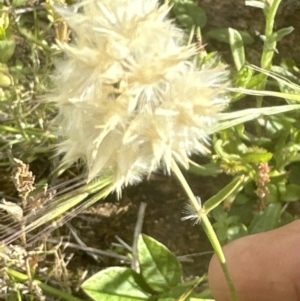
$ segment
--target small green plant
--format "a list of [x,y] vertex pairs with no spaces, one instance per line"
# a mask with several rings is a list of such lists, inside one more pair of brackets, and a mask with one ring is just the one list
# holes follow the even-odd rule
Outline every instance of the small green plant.
[[[221,132],[215,136],[214,145],[215,154],[211,157],[218,167],[226,173],[232,175],[245,174],[248,179],[234,201],[229,201],[222,207],[214,209],[213,216],[216,220],[214,226],[220,240],[224,243],[245,235],[269,230],[294,220],[295,216],[288,209],[290,203],[300,200],[300,190],[299,181],[295,180],[299,158],[298,111],[294,110],[288,115],[284,114],[262,117],[258,115],[255,122],[248,126],[240,125]],[[271,104],[273,109],[278,109],[283,104],[289,105],[299,103],[299,81],[281,66],[276,66],[272,63],[276,48],[277,42],[293,31],[292,27],[285,28],[274,31],[274,22],[277,10],[281,1],[246,1],[246,5],[248,5],[262,9],[266,20],[265,34],[260,36],[264,44],[261,60],[261,69],[250,65],[246,60],[244,44],[244,39],[240,33],[233,29],[228,29],[228,40],[237,72],[235,76],[238,90],[242,87],[247,88],[243,91],[257,95],[255,108],[262,108]],[[238,93],[233,97],[232,104],[243,101],[243,93]],[[267,87],[276,87],[282,92],[268,92],[263,90]],[[287,79],[287,73],[294,81],[292,82]],[[285,100],[278,100],[273,97],[281,97]],[[248,107],[245,101],[243,106]],[[269,95],[274,98],[265,97]]]
[[[147,235],[141,234],[138,239],[137,245],[138,265],[138,269],[134,270],[130,268],[122,267],[112,267],[105,269],[94,275],[82,284],[82,288],[87,295],[93,300],[97,301],[104,300],[136,300],[140,301],[147,300],[196,300],[204,300],[201,293],[196,293],[194,288],[200,285],[206,277],[196,278],[184,283],[181,264],[173,253],[168,250],[165,246]],[[203,292],[204,297],[207,293]]]

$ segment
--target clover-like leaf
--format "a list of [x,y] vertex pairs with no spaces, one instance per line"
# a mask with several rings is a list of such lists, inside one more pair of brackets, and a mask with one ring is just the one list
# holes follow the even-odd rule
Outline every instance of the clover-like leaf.
[[266,231],[271,230],[279,226],[280,224],[280,219],[282,208],[282,207],[281,203],[277,202],[278,203],[273,203],[269,204],[267,208],[263,211],[259,212],[254,218],[248,228],[249,233],[253,234]]
[[141,276],[134,271],[128,268],[122,267],[112,267],[101,271],[91,277],[82,284],[82,288],[87,295],[96,301],[140,301],[149,300],[151,294],[148,289]]
[[148,236],[144,235],[140,235],[138,242],[138,251],[141,273],[146,283],[154,290],[158,292],[166,291],[180,283],[182,276],[182,268],[180,263],[174,254],[168,250],[165,246],[154,239]]

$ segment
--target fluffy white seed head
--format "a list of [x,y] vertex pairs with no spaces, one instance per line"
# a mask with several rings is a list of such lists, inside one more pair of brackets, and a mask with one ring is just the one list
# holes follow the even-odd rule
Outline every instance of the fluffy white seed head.
[[67,9],[57,8],[57,10],[67,22],[73,31],[75,36],[73,44],[59,43],[60,47],[66,54],[66,59],[57,63],[55,75],[53,79],[56,87],[51,100],[56,102],[59,109],[57,120],[61,134],[66,138],[58,147],[59,153],[65,153],[64,162],[70,164],[82,157],[86,160],[89,180],[107,173],[114,174],[114,188],[120,193],[123,186],[135,183],[161,166],[169,173],[172,158],[188,168],[189,158],[193,153],[208,154],[208,129],[216,120],[217,114],[224,108],[226,101],[221,97],[227,80],[227,72],[220,69],[197,69],[192,57],[196,54],[196,49],[193,45],[183,46],[183,33],[166,18],[170,8],[165,4],[159,7],[156,0],[92,0],[82,3],[82,12],[73,12]]

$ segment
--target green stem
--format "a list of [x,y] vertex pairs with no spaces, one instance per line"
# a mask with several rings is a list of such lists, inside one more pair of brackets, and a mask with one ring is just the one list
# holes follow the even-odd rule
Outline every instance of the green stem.
[[270,7],[266,11],[266,16],[265,35],[266,39],[264,45],[264,47],[261,59],[261,67],[264,69],[270,69],[271,67],[272,60],[274,55],[274,51],[276,47],[277,42],[276,40],[271,38],[273,32],[276,14],[279,6],[281,2],[281,0],[273,0],[273,1]]
[[[63,300],[72,301],[85,301],[83,300],[63,292],[60,290],[54,288],[38,280],[33,280],[32,282],[40,287],[43,291],[59,298]],[[6,270],[9,276],[13,277],[15,279],[20,282],[24,282],[29,281],[29,280],[28,276],[24,274],[10,268],[6,268]]]
[[201,210],[202,209],[190,187],[182,173],[177,164],[173,159],[172,162],[171,166],[172,170],[175,174],[182,186],[187,194],[192,205],[199,214],[200,214]]
[[231,295],[232,301],[238,301],[238,299],[234,285],[228,269],[225,256],[216,234],[206,214],[197,200],[190,187],[178,166],[176,162],[172,159],[172,164],[171,166],[172,170],[178,179],[185,191],[188,197],[191,204],[195,209],[196,212],[204,230],[211,244],[220,263],[226,279]]
[[232,301],[238,301],[238,299],[234,285],[232,278],[231,278],[229,270],[227,265],[225,256],[216,234],[205,212],[204,211],[201,215],[201,223],[204,230],[212,246],[219,261],[224,274],[228,285],[230,290]]
[[[261,66],[263,69],[270,70],[272,63],[273,58],[277,43],[276,39],[272,38],[274,26],[275,18],[278,8],[281,2],[281,0],[273,0],[273,1],[270,7],[265,9],[266,24],[265,27],[265,38],[263,50],[261,60]],[[261,84],[258,86],[258,90],[264,90],[265,88],[267,76],[266,75],[262,77]],[[261,107],[262,105],[263,97],[258,95],[257,100],[257,107]]]

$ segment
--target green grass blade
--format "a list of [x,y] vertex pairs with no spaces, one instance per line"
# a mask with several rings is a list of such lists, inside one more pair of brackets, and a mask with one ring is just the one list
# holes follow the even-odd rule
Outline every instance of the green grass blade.
[[204,211],[206,214],[208,213],[216,207],[222,202],[226,199],[232,194],[236,192],[239,189],[245,178],[244,176],[241,176],[234,178],[229,184],[222,189],[215,195],[205,202],[203,206]]

